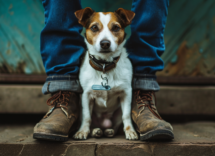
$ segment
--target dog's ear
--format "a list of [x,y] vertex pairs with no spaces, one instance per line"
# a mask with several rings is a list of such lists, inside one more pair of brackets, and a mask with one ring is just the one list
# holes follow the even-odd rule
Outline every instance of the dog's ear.
[[90,7],[86,7],[86,8],[79,10],[75,12],[75,16],[77,17],[79,23],[85,27],[86,25],[86,23],[87,21],[94,12],[95,11],[90,8]]
[[130,24],[131,24],[131,22],[135,15],[135,13],[129,10],[126,10],[122,8],[120,8],[115,11],[115,12],[121,19],[122,20],[125,27]]

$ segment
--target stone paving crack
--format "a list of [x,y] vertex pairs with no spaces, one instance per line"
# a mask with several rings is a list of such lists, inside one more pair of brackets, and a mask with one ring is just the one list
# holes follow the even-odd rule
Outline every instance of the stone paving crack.
[[21,155],[23,150],[25,146],[23,143],[23,146],[21,150],[18,155],[19,156]]
[[67,147],[64,152],[64,153],[60,155],[62,156],[66,156],[68,148],[71,146],[67,145]]
[[97,152],[98,144],[96,144],[95,147],[94,152],[94,156],[97,156]]

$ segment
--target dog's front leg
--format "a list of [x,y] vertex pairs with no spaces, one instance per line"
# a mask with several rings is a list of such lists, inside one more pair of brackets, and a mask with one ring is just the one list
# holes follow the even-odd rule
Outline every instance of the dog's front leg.
[[93,107],[93,101],[94,100],[90,99],[88,92],[84,92],[82,95],[82,102],[81,100],[82,106],[82,121],[80,129],[76,133],[73,137],[75,139],[87,139],[87,137],[90,132],[91,116],[92,111]]
[[124,126],[125,136],[126,134],[126,139],[131,140],[137,140],[138,138],[138,136],[132,124],[131,115],[131,107],[132,95],[132,91],[131,89],[127,89],[124,94],[120,97],[121,106],[122,110],[122,118]]

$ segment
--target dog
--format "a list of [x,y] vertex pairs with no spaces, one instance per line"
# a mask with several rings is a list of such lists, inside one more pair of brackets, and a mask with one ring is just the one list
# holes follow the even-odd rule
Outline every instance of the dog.
[[[138,136],[132,124],[131,116],[132,86],[131,87],[132,77],[132,66],[125,48],[124,49],[125,39],[125,27],[129,25],[136,14],[131,11],[120,8],[114,12],[96,12],[88,7],[84,9],[76,11],[75,15],[82,26],[86,28],[85,40],[88,50],[85,54],[81,64],[79,76],[80,83],[83,89],[83,92],[81,96],[82,110],[82,122],[80,128],[73,137],[75,139],[86,139],[90,133],[92,137],[101,137],[103,134],[107,137],[113,137],[121,124],[123,122],[126,139],[133,140],[138,139]],[[103,81],[101,86],[102,79]]]

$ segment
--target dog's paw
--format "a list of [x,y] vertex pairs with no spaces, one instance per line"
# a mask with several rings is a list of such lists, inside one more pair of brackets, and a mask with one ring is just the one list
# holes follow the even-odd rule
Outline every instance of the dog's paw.
[[127,130],[125,131],[126,139],[129,140],[138,140],[138,136],[136,132],[133,130]]
[[91,133],[91,136],[94,137],[99,138],[103,135],[103,131],[99,128],[94,128]]
[[114,135],[115,134],[113,129],[107,129],[104,131],[104,135],[107,137],[113,137]]
[[88,136],[88,134],[91,132],[88,130],[86,131],[80,130],[77,132],[76,133],[73,137],[73,139],[82,140],[86,140]]

